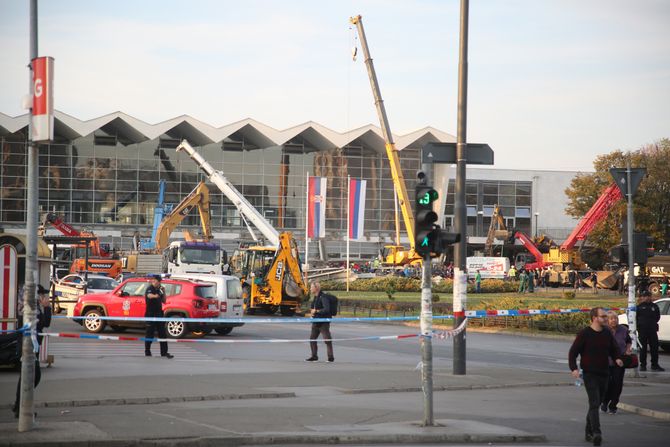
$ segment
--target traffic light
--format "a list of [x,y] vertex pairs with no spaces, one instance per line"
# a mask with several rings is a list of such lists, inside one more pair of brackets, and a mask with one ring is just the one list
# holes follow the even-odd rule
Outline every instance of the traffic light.
[[436,245],[439,234],[433,230],[438,226],[434,225],[438,218],[437,214],[433,210],[433,204],[438,198],[438,192],[430,186],[424,185],[417,185],[416,190],[416,194],[415,233],[415,251],[422,255],[430,255]]
[[634,262],[638,264],[646,264],[649,257],[653,257],[654,253],[653,244],[654,240],[653,237],[648,236],[647,233],[633,233],[634,249]]
[[415,251],[422,256],[428,256],[445,252],[448,246],[460,241],[460,235],[443,230],[435,223],[438,219],[437,213],[433,212],[433,203],[437,201],[439,196],[436,190],[431,186],[425,185],[425,175],[419,172],[419,183],[416,188],[415,219]]

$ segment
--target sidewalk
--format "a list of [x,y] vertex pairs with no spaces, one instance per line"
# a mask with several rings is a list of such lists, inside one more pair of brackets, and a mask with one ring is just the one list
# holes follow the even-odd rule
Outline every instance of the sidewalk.
[[[420,391],[420,372],[387,365],[362,365],[317,363],[305,371],[302,363],[299,371],[276,373],[236,373],[234,364],[223,374],[131,376],[77,379],[45,379],[36,392],[38,417],[36,429],[28,433],[18,433],[16,421],[9,410],[16,383],[9,380],[0,381],[0,445],[89,445],[104,446],[169,444],[176,439],[184,446],[229,445],[356,443],[539,442],[546,440],[544,435],[476,421],[439,420],[437,427],[424,428],[420,426],[421,412],[407,412],[407,419],[397,420],[378,411],[353,406],[345,411],[314,406],[314,402],[326,402],[330,399],[350,400],[368,393],[400,393]],[[434,381],[435,392],[470,389],[494,389],[507,387],[566,386],[572,383],[567,374],[545,373],[503,368],[471,369],[467,377],[435,372]],[[270,362],[257,362],[252,368],[262,371],[271,368]],[[276,407],[295,407],[288,415]],[[254,412],[239,406],[254,405]],[[214,418],[214,412],[226,416]],[[146,420],[147,412],[151,416],[152,422]],[[246,369],[250,361],[244,361]]]

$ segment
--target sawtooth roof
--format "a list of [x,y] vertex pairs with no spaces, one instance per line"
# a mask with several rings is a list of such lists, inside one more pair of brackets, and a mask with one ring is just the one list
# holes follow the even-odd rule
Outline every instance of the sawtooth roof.
[[[313,147],[324,150],[344,147],[357,140],[382,154],[385,150],[385,144],[380,128],[372,124],[340,133],[312,121],[306,122],[283,130],[279,130],[250,118],[245,119],[219,127],[215,127],[187,115],[183,115],[154,124],[150,124],[122,112],[115,112],[96,118],[84,121],[60,111],[55,111],[54,129],[57,136],[71,141],[91,134],[100,130],[112,135],[117,135],[124,144],[132,144],[155,139],[165,134],[175,138],[186,138],[193,146],[201,146],[212,143],[219,143],[235,134],[241,135],[256,147],[266,147],[286,144],[299,137]],[[394,135],[395,143],[398,151],[408,147],[419,147],[428,142],[454,142],[456,137],[432,127],[426,127],[404,135]],[[12,117],[0,112],[0,136],[13,134],[27,128],[29,119],[28,114]]]

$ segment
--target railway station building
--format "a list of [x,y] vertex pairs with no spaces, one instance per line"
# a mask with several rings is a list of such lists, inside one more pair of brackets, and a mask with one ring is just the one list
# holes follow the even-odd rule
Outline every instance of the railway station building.
[[[303,123],[284,130],[278,130],[250,118],[217,128],[188,116],[182,116],[152,125],[119,111],[90,120],[84,120],[56,111],[55,116],[55,140],[39,147],[39,215],[54,211],[75,228],[91,230],[104,241],[120,249],[131,249],[134,235],[150,237],[160,180],[166,181],[165,204],[178,204],[205,176],[188,155],[174,151],[182,139],[186,139],[216,169],[220,170],[231,182],[279,231],[293,231],[302,248],[304,244],[307,175],[327,177],[326,238],[310,245],[310,259],[335,260],[344,258],[347,221],[347,177],[367,180],[364,238],[350,243],[352,259],[369,259],[376,255],[384,244],[394,243],[395,235],[394,188],[381,130],[371,125],[339,133],[315,122]],[[500,205],[508,228],[516,228],[529,234],[546,233],[556,241],[564,240],[577,222],[564,212],[567,201],[564,191],[577,172],[497,169],[493,167],[468,167],[466,193],[468,235],[472,250],[484,242],[494,205]],[[0,227],[6,232],[22,234],[26,231],[26,197],[28,115],[12,117],[0,113],[0,145],[2,152],[0,163]],[[235,206],[213,184],[209,183],[211,223],[215,240],[230,252],[242,240],[252,239]],[[454,142],[456,137],[438,129],[427,127],[395,138],[409,196],[413,197],[416,173],[421,168],[421,147],[428,142]],[[446,227],[453,224],[455,168],[451,172],[444,214]],[[194,210],[181,224],[198,233],[199,218]],[[182,239],[182,232],[176,231],[171,238]],[[56,230],[47,228],[47,234],[57,234]]]

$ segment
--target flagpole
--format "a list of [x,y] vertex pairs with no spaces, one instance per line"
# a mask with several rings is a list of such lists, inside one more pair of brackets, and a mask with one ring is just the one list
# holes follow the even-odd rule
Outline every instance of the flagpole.
[[350,186],[350,177],[348,174],[347,179],[347,184],[348,188],[347,197],[347,221],[346,244],[346,291],[349,292],[350,272],[350,238],[351,214],[350,202],[351,198],[350,193],[351,193]]
[[305,221],[305,273],[304,271],[305,279],[305,283],[308,284],[308,277],[309,263],[308,259],[309,255],[309,237],[308,233],[309,217],[309,172],[307,172],[306,179],[306,198]]

